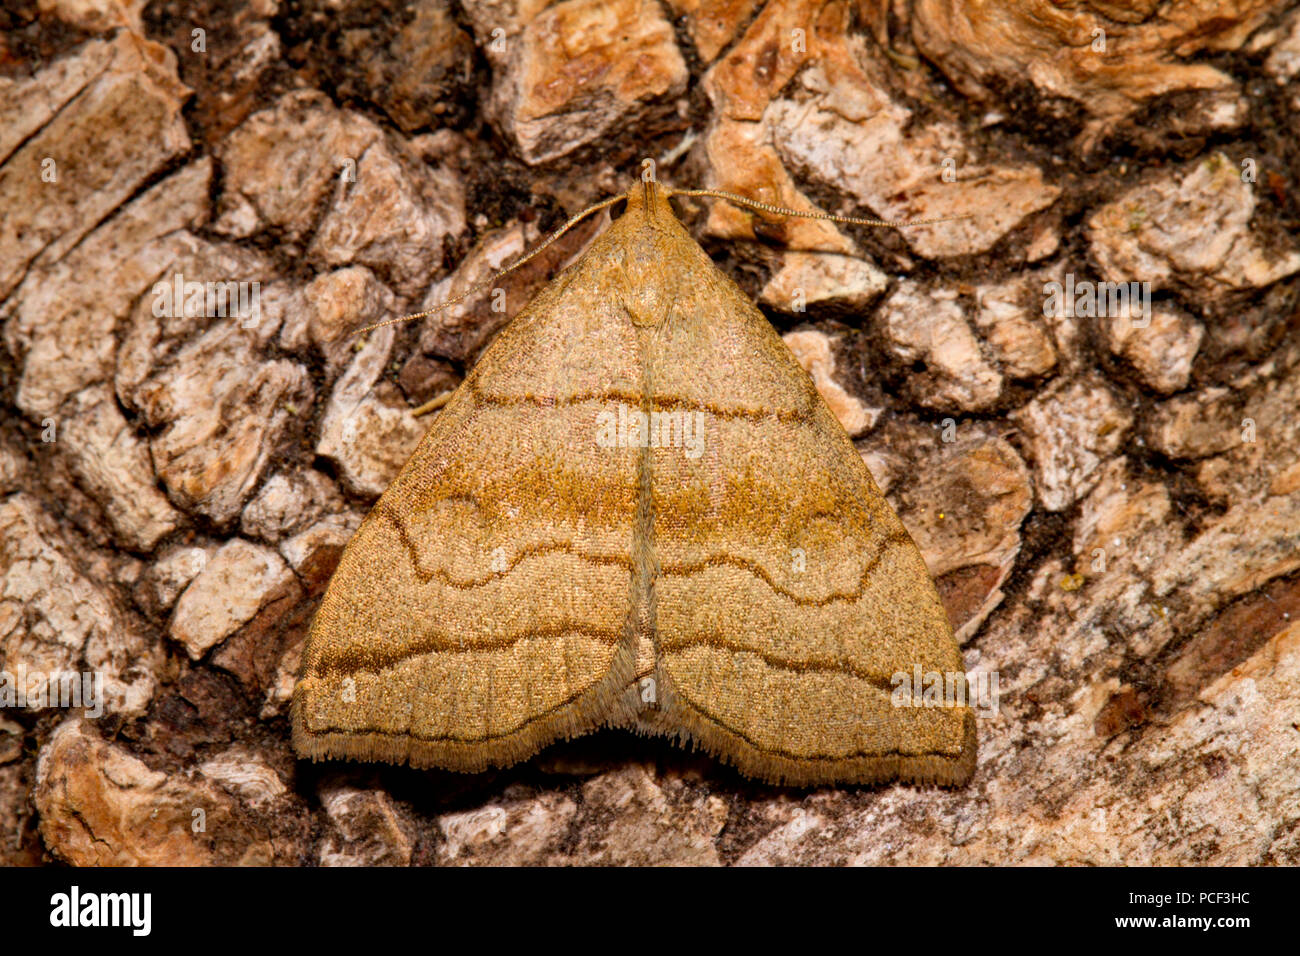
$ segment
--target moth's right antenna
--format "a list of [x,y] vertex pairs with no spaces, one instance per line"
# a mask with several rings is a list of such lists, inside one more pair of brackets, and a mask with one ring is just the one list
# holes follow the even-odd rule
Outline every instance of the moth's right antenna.
[[893,221],[843,216],[814,211],[800,211],[763,202],[721,190],[699,189],[693,190],[673,189],[671,195],[725,199],[738,205],[765,212],[793,217],[819,219],[843,223],[882,227],[905,227],[955,221],[974,218],[969,214],[917,220]]

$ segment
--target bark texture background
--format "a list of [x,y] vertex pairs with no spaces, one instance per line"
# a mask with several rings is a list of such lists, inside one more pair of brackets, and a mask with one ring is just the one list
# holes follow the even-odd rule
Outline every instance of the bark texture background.
[[[356,864],[595,863],[1300,863],[1300,204],[1300,11],[1269,0],[973,4],[967,0],[411,0],[18,1],[0,17],[0,672],[34,696],[63,671],[102,675],[104,713],[17,704],[0,709],[0,862]],[[754,217],[725,204],[683,203],[683,217],[715,259],[766,310],[860,448],[924,553],[957,629],[969,671],[998,674],[999,705],[979,721],[980,767],[968,788],[767,788],[667,744],[609,731],[558,746],[515,768],[474,776],[294,760],[286,709],[305,632],[342,545],[427,427],[410,409],[456,385],[498,329],[599,230],[593,221],[502,282],[503,295],[357,339],[350,329],[438,302],[486,276],[586,204],[624,190],[646,155],[669,185],[724,188],[793,207],[893,218],[970,214],[973,218],[903,233]],[[1102,282],[1149,283],[1150,316],[1099,308],[1087,296]],[[256,310],[220,314],[205,293],[256,294]],[[1071,309],[1044,309],[1054,282],[1073,293]],[[186,282],[205,291],[188,309]]]

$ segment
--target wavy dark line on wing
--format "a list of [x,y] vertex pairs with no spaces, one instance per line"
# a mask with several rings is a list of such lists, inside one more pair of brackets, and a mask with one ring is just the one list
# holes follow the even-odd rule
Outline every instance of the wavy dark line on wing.
[[[642,395],[631,391],[609,390],[582,392],[559,399],[550,396],[486,394],[472,377],[464,383],[476,401],[486,405],[501,407],[512,407],[528,405],[541,408],[557,408],[593,402],[620,403],[644,412]],[[807,411],[734,408],[726,408],[714,404],[691,401],[679,396],[667,396],[655,395],[651,401],[649,411],[669,411],[676,410],[705,412],[721,420],[743,419],[751,421],[777,420],[784,422],[807,423]]]
[[506,650],[525,640],[536,638],[556,638],[572,634],[593,639],[605,646],[615,647],[623,637],[622,627],[606,629],[582,625],[560,624],[547,627],[535,628],[490,641],[463,642],[444,634],[429,631],[400,648],[378,648],[353,645],[320,661],[316,669],[322,676],[351,675],[364,671],[376,672],[425,653],[450,654]]
[[842,761],[865,757],[913,759],[919,757],[930,756],[956,760],[960,758],[963,744],[959,744],[956,753],[935,750],[910,753],[897,750],[882,751],[860,750],[846,754],[825,754],[801,755],[778,748],[767,747],[760,744],[747,734],[733,727],[701,705],[679,689],[674,688],[673,693],[685,701],[692,711],[724,731],[744,741],[755,750],[763,754],[799,762]]
[[417,577],[424,584],[435,578],[447,586],[459,590],[473,590],[481,587],[508,574],[527,557],[552,553],[564,553],[573,555],[595,565],[612,565],[622,567],[631,572],[633,563],[629,557],[618,555],[601,556],[587,554],[577,550],[570,544],[535,544],[520,550],[507,568],[501,572],[490,572],[486,577],[457,579],[441,568],[430,571],[422,567],[415,544],[402,519],[381,501],[374,508],[372,513],[389,521],[396,529],[399,537],[407,551],[409,560]]
[[661,576],[690,577],[711,566],[733,566],[749,572],[766,583],[772,591],[783,596],[796,605],[808,607],[821,607],[840,602],[853,602],[859,600],[865,592],[872,573],[891,547],[912,542],[905,530],[900,530],[885,537],[881,549],[865,564],[857,586],[854,590],[815,597],[801,597],[780,586],[761,565],[753,561],[728,555],[716,555],[691,564],[665,565],[661,567]]
[[525,719],[507,730],[483,736],[431,735],[419,734],[404,730],[400,731],[391,731],[368,728],[358,730],[333,726],[320,728],[312,728],[310,732],[313,737],[331,734],[338,734],[356,737],[370,735],[393,738],[408,738],[428,743],[443,742],[451,742],[471,744],[492,741],[515,735],[531,724],[544,719],[572,704],[598,684],[597,680],[544,711]]
[[[884,537],[884,547],[865,564],[857,586],[854,590],[819,596],[800,596],[779,585],[761,565],[751,560],[728,555],[716,555],[691,564],[665,565],[660,568],[659,576],[690,577],[711,566],[730,566],[745,570],[764,582],[771,590],[800,607],[823,607],[835,603],[851,603],[860,599],[865,592],[871,575],[890,547],[910,543],[911,539],[903,530]],[[455,579],[443,569],[426,570],[422,567],[415,544],[400,517],[381,502],[374,507],[375,515],[387,519],[396,528],[417,578],[424,584],[437,577],[441,583],[458,590],[471,590],[479,588],[512,572],[525,558],[553,553],[571,554],[594,565],[611,565],[621,567],[631,573],[633,569],[632,558],[620,555],[603,556],[587,554],[568,544],[538,544],[521,549],[503,572],[493,572],[482,578]]]
[[823,659],[798,660],[770,654],[745,644],[714,635],[703,635],[667,641],[661,636],[658,650],[665,655],[683,652],[695,646],[705,646],[733,653],[750,654],[759,658],[768,666],[774,669],[798,673],[838,673],[863,682],[879,690],[892,694],[894,686],[889,678],[869,672],[855,666],[850,661]]
[[[729,733],[741,739],[758,752],[796,762],[844,761],[859,758],[891,758],[912,759],[925,756],[933,756],[956,760],[961,757],[960,748],[953,754],[943,751],[927,751],[908,753],[897,750],[883,751],[861,750],[846,754],[821,754],[803,755],[780,749],[762,746],[746,734],[732,727],[677,689],[675,693],[685,701],[695,713]],[[419,734],[407,731],[389,731],[369,728],[360,730],[337,727],[311,728],[312,736],[337,734],[356,737],[370,735],[393,738],[408,738],[428,743],[451,742],[472,744],[501,739],[518,733],[529,725],[545,718],[569,706],[590,690],[589,686],[571,695],[545,711],[526,719],[507,730],[489,735],[474,737],[468,736]]]

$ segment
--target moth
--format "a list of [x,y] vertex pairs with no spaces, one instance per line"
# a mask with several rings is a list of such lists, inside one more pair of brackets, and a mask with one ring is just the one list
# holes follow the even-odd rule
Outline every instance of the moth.
[[703,749],[753,779],[788,785],[905,781],[959,786],[970,778],[976,762],[975,716],[963,700],[939,706],[897,700],[897,674],[964,674],[948,618],[915,543],[881,493],[856,449],[776,331],[677,221],[666,189],[647,174],[626,193],[626,210],[502,330],[433,421],[421,443],[348,544],[314,619],[292,703],[293,744],[303,758],[375,760],[472,772],[521,761],[553,742],[610,725],[663,736]]

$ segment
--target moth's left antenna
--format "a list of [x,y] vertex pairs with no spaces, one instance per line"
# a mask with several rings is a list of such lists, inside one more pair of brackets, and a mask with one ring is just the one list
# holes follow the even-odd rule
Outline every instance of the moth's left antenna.
[[352,335],[360,335],[384,327],[426,317],[437,313],[470,297],[488,288],[499,279],[528,262],[590,214],[612,205],[624,197],[616,196],[589,207],[570,218],[564,225],[552,233],[536,247],[513,262],[486,279],[472,286],[464,292],[429,309],[392,318],[356,330]]

